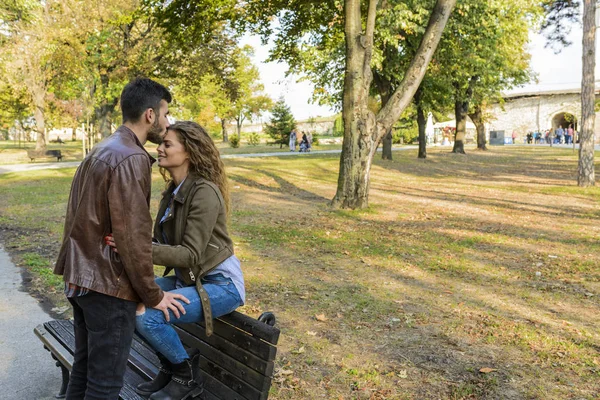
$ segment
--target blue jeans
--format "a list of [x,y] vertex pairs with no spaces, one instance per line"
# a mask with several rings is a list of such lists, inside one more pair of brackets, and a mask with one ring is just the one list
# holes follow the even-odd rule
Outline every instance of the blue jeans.
[[130,348],[133,336],[135,312],[137,303],[91,291],[85,295],[68,299],[73,306],[75,342],[74,361],[65,398],[71,400],[91,399],[106,400],[117,400],[122,386]]
[[[200,298],[195,285],[176,289],[177,278],[172,276],[155,279],[157,284],[165,291],[181,294],[189,300],[190,304],[181,303],[187,314],[181,314],[179,319],[169,310],[170,321],[166,321],[163,312],[152,308],[147,308],[144,314],[136,316],[136,331],[147,340],[155,350],[163,355],[173,364],[179,364],[189,358],[176,332],[170,324],[177,323],[193,323],[202,321],[204,317]],[[230,313],[242,304],[240,296],[235,286],[230,278],[225,278],[220,273],[202,278],[202,283],[210,299],[212,313],[214,318]]]

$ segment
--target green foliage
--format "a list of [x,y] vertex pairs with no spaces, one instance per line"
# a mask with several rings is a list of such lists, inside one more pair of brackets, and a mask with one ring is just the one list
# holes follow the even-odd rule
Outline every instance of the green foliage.
[[393,131],[392,136],[392,144],[410,144],[418,139],[418,127],[415,123],[415,125],[407,128],[400,128]]
[[333,135],[337,137],[343,136],[344,132],[344,128],[343,119],[341,114],[339,114],[335,120],[334,122]]
[[229,137],[229,143],[230,147],[234,148],[238,148],[240,145],[240,140],[239,136],[235,135],[233,135]]
[[312,146],[319,146],[320,143],[318,138],[317,137],[313,137],[312,144]]
[[266,125],[265,130],[271,138],[275,139],[275,143],[280,144],[287,144],[289,141],[290,132],[296,127],[296,122],[290,108],[286,104],[282,97],[279,101],[277,101],[271,111],[272,116],[270,122]]
[[537,0],[508,0],[493,2],[483,2],[476,0],[466,0],[457,4],[442,37],[438,50],[436,61],[441,67],[439,76],[445,86],[454,88],[454,101],[469,101],[469,93],[468,88],[471,81],[473,106],[496,100],[501,97],[501,92],[530,81],[534,76],[530,66],[530,55],[528,49],[529,30],[536,28],[542,10]]
[[256,146],[260,143],[260,139],[258,133],[254,133],[256,132],[249,134],[248,139],[248,144],[252,146]]

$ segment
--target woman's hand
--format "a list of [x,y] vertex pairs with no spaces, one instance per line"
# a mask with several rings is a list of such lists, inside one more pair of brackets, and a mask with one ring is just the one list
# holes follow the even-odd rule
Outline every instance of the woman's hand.
[[114,237],[110,234],[104,237],[105,243],[109,246],[117,253],[118,253],[118,250],[114,241]]

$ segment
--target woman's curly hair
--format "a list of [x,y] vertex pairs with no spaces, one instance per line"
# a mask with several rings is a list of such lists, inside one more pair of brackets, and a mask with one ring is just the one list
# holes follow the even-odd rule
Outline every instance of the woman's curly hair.
[[[176,133],[179,141],[183,144],[185,149],[189,156],[190,163],[189,168],[189,173],[194,173],[215,184],[219,189],[224,200],[225,204],[226,212],[229,213],[230,202],[228,182],[224,165],[220,157],[220,153],[212,139],[203,127],[195,122],[191,121],[179,121],[168,127],[168,129]],[[166,170],[162,167],[160,171],[165,181],[169,182],[171,179]]]

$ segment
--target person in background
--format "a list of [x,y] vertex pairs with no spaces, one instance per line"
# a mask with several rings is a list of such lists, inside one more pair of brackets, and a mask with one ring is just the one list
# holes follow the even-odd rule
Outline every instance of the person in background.
[[289,137],[289,143],[290,151],[295,151],[296,147],[297,136],[296,131],[297,130],[293,129],[290,134]]
[[567,144],[573,144],[574,131],[573,126],[574,125],[570,124],[567,130],[567,134],[568,142]]
[[556,138],[555,143],[557,144],[561,144],[563,140],[564,131],[561,125],[555,130]]

